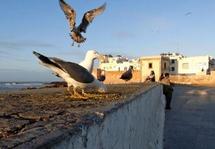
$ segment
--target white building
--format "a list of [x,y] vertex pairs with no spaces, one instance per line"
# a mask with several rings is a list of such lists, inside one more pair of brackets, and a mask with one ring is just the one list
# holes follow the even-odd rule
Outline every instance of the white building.
[[210,60],[209,56],[196,56],[194,57],[185,57],[179,60],[178,63],[178,74],[207,74],[210,70],[210,66],[209,64]]
[[211,71],[215,71],[215,59],[212,57],[210,57],[210,62],[209,66],[210,64],[210,69]]
[[112,55],[107,55],[106,58],[107,59],[99,64],[99,68],[106,71],[124,71],[128,70],[129,66],[133,66],[134,71],[135,70],[139,70],[140,69],[139,60],[140,59],[133,59],[129,60],[128,58],[123,57],[119,55],[115,56],[117,57],[110,56]]
[[211,61],[209,56],[199,56],[187,57],[182,55],[178,53],[163,53],[160,55],[165,56],[170,58],[170,74],[207,74],[211,69],[211,64],[210,66]]
[[177,53],[172,53],[168,52],[170,53],[162,53],[161,56],[169,57],[170,60],[169,65],[169,70],[170,74],[178,74],[178,63],[180,60],[181,59],[185,57],[184,55]]
[[202,74],[208,74],[210,71],[215,70],[215,59],[209,56],[196,56],[188,57],[178,53],[163,53],[159,55],[161,56],[145,56],[141,57],[138,59],[134,59],[128,60],[130,59],[118,55],[114,57],[110,55],[107,55],[105,60],[99,64],[99,68],[106,71],[125,71],[130,67],[128,66],[133,66],[134,70],[140,70],[143,77],[143,80],[145,76],[149,75],[150,71],[154,70],[158,76],[162,73],[168,72],[173,75],[178,75],[183,74],[181,75]]

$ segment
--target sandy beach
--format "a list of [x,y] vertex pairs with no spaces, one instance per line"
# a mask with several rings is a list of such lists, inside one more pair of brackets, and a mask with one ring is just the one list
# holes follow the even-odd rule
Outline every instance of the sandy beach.
[[87,114],[94,114],[98,111],[102,111],[106,108],[115,104],[118,104],[136,92],[142,90],[146,90],[152,86],[152,84],[121,84],[117,85],[108,85],[108,93],[104,94],[98,94],[94,97],[86,99],[77,99],[71,98],[65,87],[51,88],[32,89],[28,89],[17,91],[10,91],[0,92],[0,147],[2,148],[15,147],[19,145],[58,130],[67,129],[71,129],[75,124],[83,121],[82,117]]

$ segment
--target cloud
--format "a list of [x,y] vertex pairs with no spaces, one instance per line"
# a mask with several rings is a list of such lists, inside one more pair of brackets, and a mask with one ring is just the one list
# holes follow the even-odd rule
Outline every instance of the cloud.
[[1,60],[4,61],[2,60],[16,61],[25,62],[30,61],[29,57],[23,58],[20,54],[14,53],[10,51],[11,52],[0,50],[0,62]]
[[185,16],[188,16],[192,14],[192,12],[189,12],[185,13]]
[[38,48],[42,47],[44,48],[55,47],[55,45],[43,42],[37,41],[11,41],[4,40],[0,41],[0,59],[9,60],[25,62],[30,60],[29,57],[27,57],[18,51],[29,50],[27,49],[32,50],[34,48]]
[[8,57],[11,57],[11,54],[7,51],[0,50],[0,61],[3,59],[8,59]]
[[[17,50],[25,48],[38,48],[42,47],[44,48],[53,47],[56,45],[51,44],[38,41],[0,41],[0,49],[9,50],[7,49],[13,50]],[[1,51],[2,53],[2,50]]]
[[9,55],[9,52],[1,50],[0,49],[0,54],[3,55]]

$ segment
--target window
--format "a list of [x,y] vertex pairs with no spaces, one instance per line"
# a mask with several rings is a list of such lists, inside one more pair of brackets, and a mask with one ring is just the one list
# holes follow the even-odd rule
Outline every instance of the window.
[[149,69],[153,68],[153,67],[152,63],[149,63],[148,66]]
[[166,70],[167,66],[166,62],[164,62],[164,70]]
[[189,69],[189,64],[187,63],[183,63],[182,66],[183,69]]
[[173,65],[175,63],[175,59],[172,59],[171,62]]
[[171,71],[175,71],[175,67],[171,67]]

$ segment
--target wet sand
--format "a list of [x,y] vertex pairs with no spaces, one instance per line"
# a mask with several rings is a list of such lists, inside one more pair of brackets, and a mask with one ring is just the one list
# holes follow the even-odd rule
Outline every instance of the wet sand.
[[156,84],[119,84],[117,85],[108,85],[108,93],[104,94],[96,94],[96,96],[86,99],[79,99],[71,98],[65,87],[55,88],[29,89],[18,91],[0,92],[0,148],[5,148],[16,147],[24,143],[29,142],[39,137],[44,136],[52,132],[62,130],[70,129],[78,123],[82,123],[85,115],[93,114],[97,114],[101,111],[116,104],[123,103],[127,98],[140,91],[147,90]]

